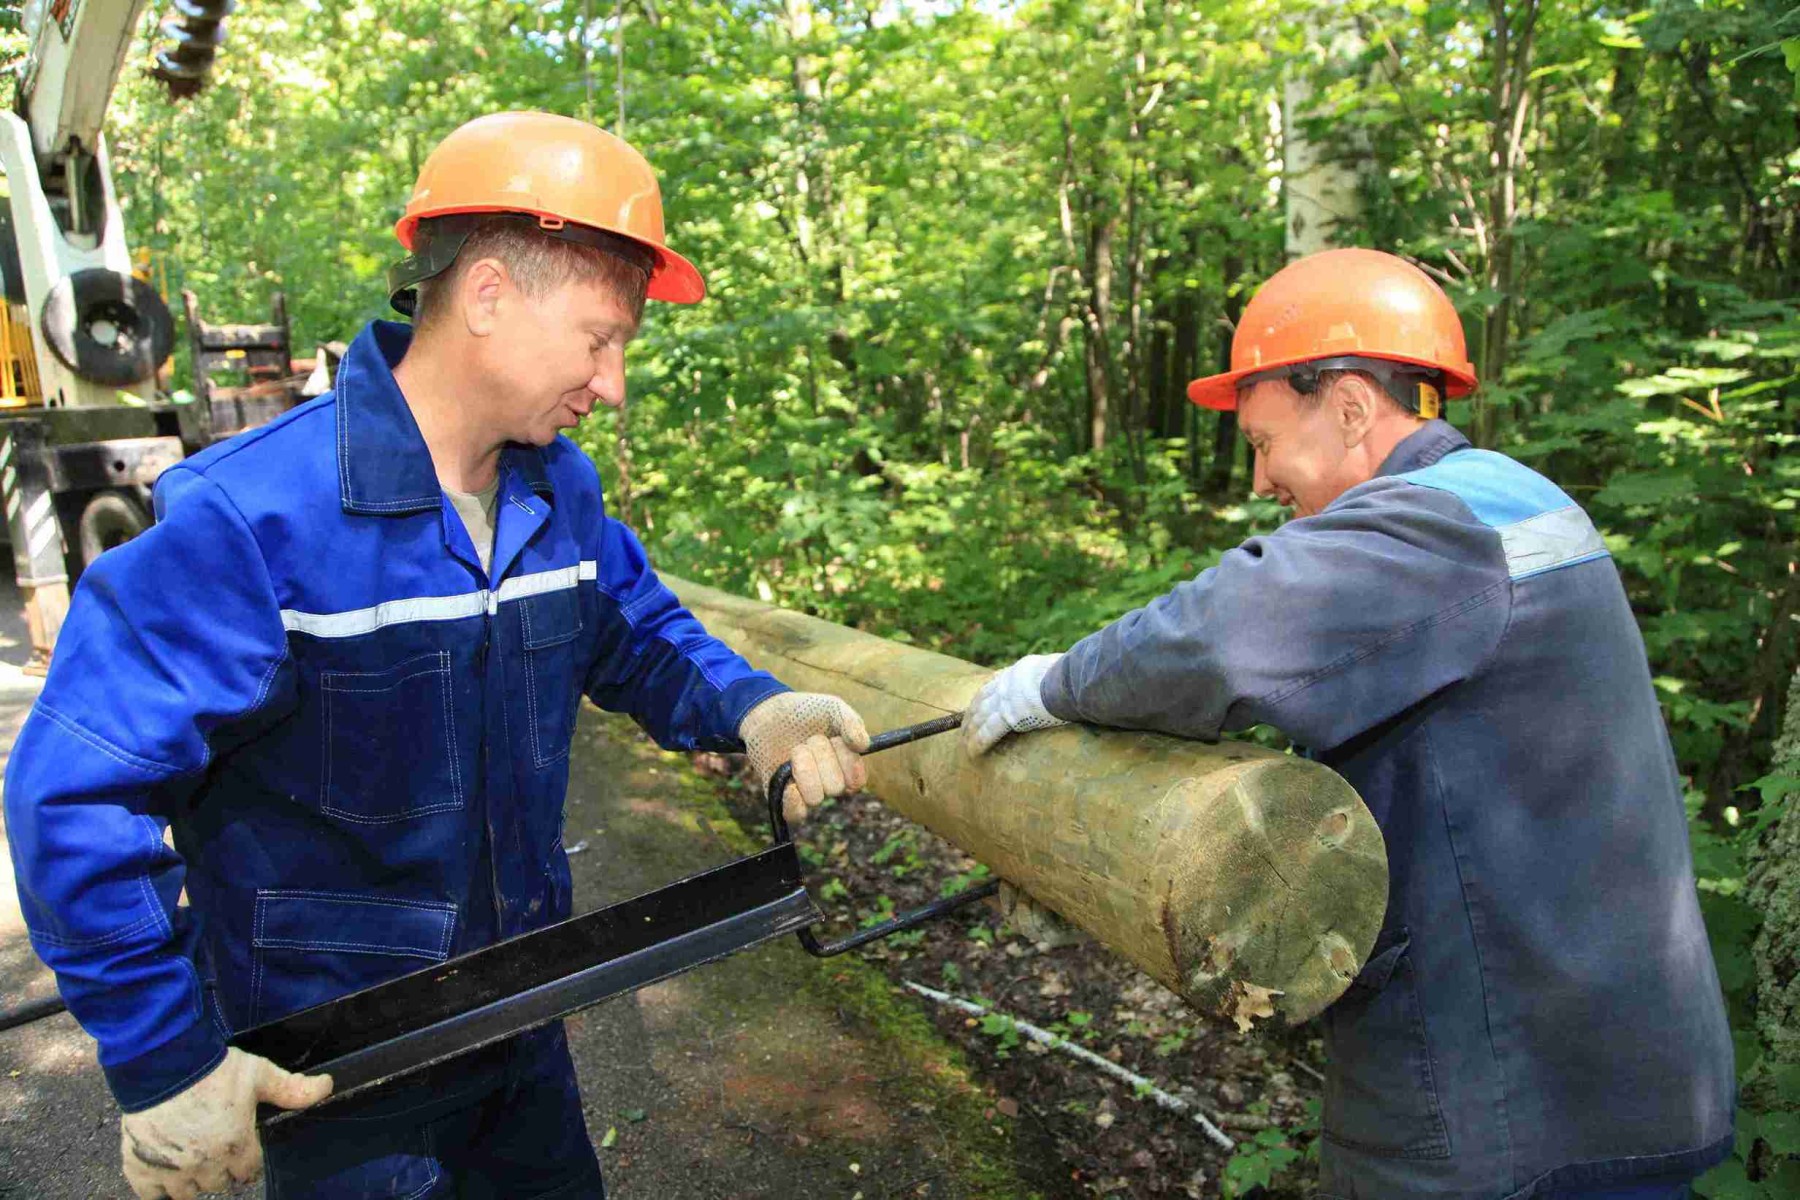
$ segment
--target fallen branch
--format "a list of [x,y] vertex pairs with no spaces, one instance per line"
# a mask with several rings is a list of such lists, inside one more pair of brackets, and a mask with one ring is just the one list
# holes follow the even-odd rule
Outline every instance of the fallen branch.
[[[1136,1094],[1152,1099],[1161,1107],[1179,1114],[1189,1115],[1215,1144],[1227,1151],[1235,1151],[1235,1143],[1194,1106],[1158,1087],[1154,1082],[1062,1037],[1015,1017],[1009,1017],[1017,1031],[1030,1040],[1047,1048],[1062,1051],[1133,1087]],[[975,1016],[990,1015],[994,1010],[909,980],[903,982],[907,988],[936,1002]]]

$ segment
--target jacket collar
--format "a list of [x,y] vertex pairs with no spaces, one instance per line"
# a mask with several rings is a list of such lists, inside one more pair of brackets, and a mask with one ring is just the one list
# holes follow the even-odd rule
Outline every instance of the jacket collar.
[[1376,477],[1396,475],[1420,469],[1434,464],[1450,453],[1468,448],[1471,443],[1458,431],[1442,419],[1433,419],[1410,435],[1394,448],[1376,473]]
[[[438,510],[444,498],[430,455],[409,407],[393,376],[393,368],[401,361],[411,341],[412,327],[398,322],[373,321],[356,337],[339,365],[335,385],[340,496],[344,511],[368,515],[390,515]],[[547,498],[553,493],[541,449],[511,443],[502,450],[500,468],[503,475],[512,470],[534,492]]]

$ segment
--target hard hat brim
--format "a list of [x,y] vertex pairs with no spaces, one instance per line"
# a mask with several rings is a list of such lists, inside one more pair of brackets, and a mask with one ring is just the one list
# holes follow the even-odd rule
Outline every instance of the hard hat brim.
[[703,300],[706,294],[706,285],[698,269],[682,255],[663,247],[651,247],[656,255],[656,265],[653,270],[646,294],[647,298],[675,304],[692,304]]
[[[606,230],[643,246],[654,255],[655,262],[645,297],[669,303],[690,304],[703,300],[706,294],[706,285],[700,272],[688,259],[672,250],[616,230]],[[394,232],[402,247],[413,252],[416,230],[421,220],[468,213],[516,214],[543,219],[554,215],[541,211],[478,205],[405,214],[396,224]]]
[[[1190,401],[1198,406],[1224,412],[1235,412],[1238,408],[1238,383],[1246,378],[1282,367],[1295,365],[1335,355],[1307,355],[1281,360],[1268,362],[1195,380],[1188,384],[1186,394]],[[1463,396],[1474,390],[1476,380],[1472,365],[1465,370],[1452,369],[1427,359],[1387,354],[1360,353],[1365,357],[1412,364],[1443,372],[1446,396],[1451,398]]]
[[1235,412],[1238,406],[1236,385],[1238,380],[1255,372],[1244,370],[1206,377],[1190,382],[1187,386],[1187,398],[1198,406],[1224,412]]

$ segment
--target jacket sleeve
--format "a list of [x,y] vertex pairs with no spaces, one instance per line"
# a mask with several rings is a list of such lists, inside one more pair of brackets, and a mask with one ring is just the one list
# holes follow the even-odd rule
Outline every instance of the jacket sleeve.
[[174,811],[211,758],[211,743],[228,724],[264,706],[287,649],[280,612],[262,556],[242,516],[216,484],[183,467],[166,472],[156,491],[159,524],[90,565],[74,595],[44,688],[13,748],[5,778],[5,816],[21,905],[35,950],[54,971],[70,1012],[96,1040],[107,1080],[124,1111],[144,1109],[186,1088],[224,1057],[224,1037],[203,1012],[201,983],[194,959],[197,930],[177,904],[186,871],[162,835]]
[[633,532],[617,520],[603,516],[597,569],[602,625],[596,657],[587,674],[586,693],[606,710],[628,713],[666,749],[741,751],[737,730],[745,714],[769,696],[790,690],[770,674],[756,670],[703,627],[650,568],[643,547]]
[[1499,644],[1512,610],[1510,582],[1501,539],[1452,494],[1385,478],[1357,487],[1315,517],[1294,520],[1268,536],[1251,538],[1204,573],[1076,644],[1045,678],[1041,695],[1049,711],[1063,719],[1206,739],[1261,723],[1271,724],[1314,752],[1331,749],[1478,671]]

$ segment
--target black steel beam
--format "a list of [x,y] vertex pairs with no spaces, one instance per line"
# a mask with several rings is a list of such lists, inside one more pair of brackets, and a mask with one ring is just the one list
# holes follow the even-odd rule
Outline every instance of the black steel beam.
[[[579,1011],[605,1000],[810,926],[822,917],[805,890],[796,851],[790,842],[651,892],[244,1031],[232,1044],[296,1071],[331,1074],[335,1100]],[[263,1124],[278,1124],[285,1116],[270,1112]]]

